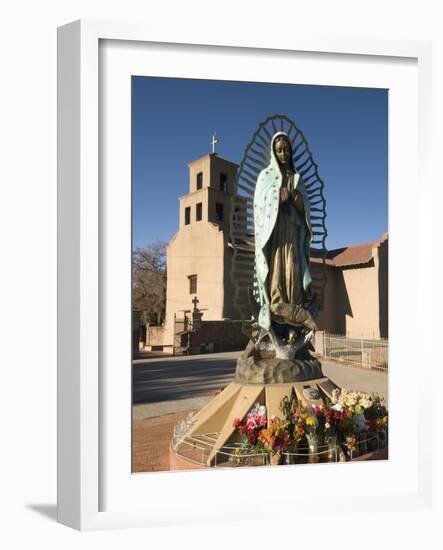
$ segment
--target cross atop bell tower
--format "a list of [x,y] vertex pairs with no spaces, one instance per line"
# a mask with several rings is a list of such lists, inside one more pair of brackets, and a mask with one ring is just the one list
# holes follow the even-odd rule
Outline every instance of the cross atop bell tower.
[[215,131],[212,137],[211,143],[212,149],[212,154],[216,154],[215,147],[218,142]]

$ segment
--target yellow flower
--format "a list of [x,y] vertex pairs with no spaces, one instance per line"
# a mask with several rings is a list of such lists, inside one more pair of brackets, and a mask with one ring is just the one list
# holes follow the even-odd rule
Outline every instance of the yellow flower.
[[309,426],[314,426],[315,424],[315,419],[311,416],[307,416],[306,420],[306,424]]

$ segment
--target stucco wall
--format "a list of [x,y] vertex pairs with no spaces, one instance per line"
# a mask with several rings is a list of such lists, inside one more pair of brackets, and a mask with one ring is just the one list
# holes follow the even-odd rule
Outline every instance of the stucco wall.
[[197,174],[202,171],[203,175],[203,184],[202,188],[207,188],[210,184],[210,156],[206,156],[192,162],[188,164],[189,170],[189,193],[192,193],[197,190],[196,184],[197,182]]
[[150,348],[158,346],[163,346],[164,342],[164,338],[165,328],[164,326],[153,326],[151,327],[147,327],[147,336],[146,347]]
[[[327,280],[324,291],[323,307],[316,320],[320,330],[336,334],[342,334],[351,337],[378,338],[383,337],[387,338],[387,315],[388,287],[387,240],[382,246],[382,250],[375,246],[373,250],[373,260],[367,264],[345,267],[326,265],[325,270]],[[321,268],[319,264],[311,262],[311,269],[314,275]]]
[[[180,197],[180,228],[187,228],[192,225],[196,223],[200,224],[204,223],[208,221],[208,189],[204,189],[202,190],[193,192],[193,193]],[[202,203],[202,217],[201,221],[197,222],[196,219],[196,203]],[[185,209],[190,206],[190,224],[185,226]]]
[[[204,320],[215,320],[222,319],[224,315],[224,264],[223,259],[225,247],[223,233],[218,226],[208,223],[196,223],[182,228],[168,244],[167,252],[168,294],[167,292],[165,345],[172,345],[173,341],[174,321],[174,313],[183,316],[180,310],[193,308],[192,300],[196,295],[199,301],[198,308],[203,310]],[[197,294],[189,294],[189,275],[197,275]]]
[[197,174],[201,172],[203,173],[203,189],[208,187],[219,190],[220,174],[223,173],[227,175],[227,192],[231,194],[233,193],[236,172],[238,165],[219,156],[210,154],[212,155],[207,155],[188,164],[189,170],[189,192],[191,193],[197,190],[196,184],[197,180]]
[[350,310],[346,315],[346,335],[352,337],[375,338],[380,338],[379,321],[378,271],[375,265],[346,268],[342,268],[343,279],[347,292],[350,306]]
[[238,165],[232,162],[222,158],[216,155],[210,155],[211,163],[211,171],[210,186],[214,189],[219,189],[220,175],[222,173],[226,174],[227,178],[227,192],[233,195],[234,189],[234,184]]
[[380,335],[383,338],[389,338],[388,329],[388,302],[389,304],[388,288],[389,276],[388,278],[389,264],[388,260],[389,256],[389,242],[387,239],[381,243],[378,249],[378,260],[379,272],[378,276],[379,290],[379,311],[380,321],[379,319]]
[[326,283],[323,292],[323,296],[322,307],[319,312],[316,320],[319,330],[337,333],[343,332],[345,326],[344,313],[345,309],[344,298],[344,288],[341,282],[341,273],[335,267],[328,265],[324,266],[318,263],[311,262],[311,272],[313,277],[320,276],[323,269],[326,277]]

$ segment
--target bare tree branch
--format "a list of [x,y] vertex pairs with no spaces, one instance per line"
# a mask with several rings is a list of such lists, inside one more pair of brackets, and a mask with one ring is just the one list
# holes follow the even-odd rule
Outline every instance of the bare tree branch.
[[142,319],[147,323],[154,325],[161,325],[165,319],[166,301],[166,243],[161,241],[157,241],[144,248],[138,248],[132,252],[132,292],[133,308],[140,311]]

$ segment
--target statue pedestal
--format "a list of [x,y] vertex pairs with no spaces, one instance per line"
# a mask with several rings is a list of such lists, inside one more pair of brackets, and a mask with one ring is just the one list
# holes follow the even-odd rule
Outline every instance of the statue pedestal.
[[324,377],[320,361],[311,355],[308,355],[304,358],[287,359],[269,358],[260,358],[256,356],[242,357],[238,360],[237,364],[235,381],[240,383],[253,384],[276,384],[307,381]]
[[[280,406],[282,399],[295,393],[297,399],[307,405],[321,405],[325,397],[331,399],[333,390],[338,387],[322,374],[320,361],[311,356],[302,360],[260,359],[265,364],[260,364],[252,358],[243,356],[238,362],[235,380],[198,412],[194,415],[191,426],[175,444],[174,451],[185,459],[209,466],[226,466],[231,453],[228,447],[240,442],[240,435],[233,425],[234,418],[244,419],[255,403],[266,406],[268,419],[272,416],[282,417]],[[309,378],[309,372],[314,375]]]

